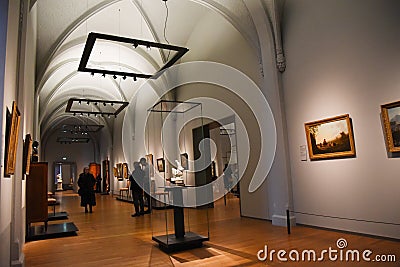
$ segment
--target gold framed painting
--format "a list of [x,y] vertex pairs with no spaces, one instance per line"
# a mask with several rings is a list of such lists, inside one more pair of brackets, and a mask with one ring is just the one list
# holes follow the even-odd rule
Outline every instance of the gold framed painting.
[[354,140],[351,121],[349,115],[345,114],[340,116],[325,119],[307,123],[305,123],[305,127],[309,156],[311,160],[328,159],[332,158],[355,157],[355,149]]
[[122,178],[128,179],[129,173],[128,169],[128,165],[127,163],[123,163],[122,166]]
[[15,101],[13,101],[11,114],[7,108],[6,137],[6,145],[5,166],[4,175],[8,177],[15,173],[16,154],[17,154],[18,139],[20,120],[21,115],[18,109]]
[[382,119],[384,127],[385,139],[388,151],[391,152],[400,152],[400,101],[389,103],[390,104],[381,105],[381,111]]

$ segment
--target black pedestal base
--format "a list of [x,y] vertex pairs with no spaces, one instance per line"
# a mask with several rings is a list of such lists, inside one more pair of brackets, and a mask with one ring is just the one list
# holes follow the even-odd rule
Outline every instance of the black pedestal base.
[[45,227],[44,225],[32,226],[28,228],[27,236],[26,237],[26,241],[41,240],[46,239],[63,237],[77,235],[76,231],[78,231],[78,229],[73,222],[66,222],[68,223],[54,224],[48,224],[47,230],[46,232]]
[[195,233],[191,232],[186,232],[184,237],[180,238],[176,238],[175,234],[165,235],[152,237],[152,240],[156,241],[159,245],[159,248],[163,251],[168,253],[178,251],[201,247],[203,242],[209,240],[209,238],[204,236],[201,236]]
[[54,213],[49,213],[48,216],[48,221],[63,220],[69,219],[68,218],[68,213],[66,212],[56,212]]

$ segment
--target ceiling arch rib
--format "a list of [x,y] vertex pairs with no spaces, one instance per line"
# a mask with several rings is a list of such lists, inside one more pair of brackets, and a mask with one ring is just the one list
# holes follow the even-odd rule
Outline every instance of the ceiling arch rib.
[[[44,131],[43,130],[40,139],[42,141],[43,147],[46,147],[48,142],[49,138],[59,130],[62,124],[72,123],[75,124],[77,120],[83,124],[85,123],[85,121],[81,119],[77,119],[72,122],[70,119],[72,118],[63,116],[62,117],[58,117],[58,121],[52,121],[53,127]],[[95,151],[96,146],[98,146],[98,141],[96,137],[92,134],[89,133],[88,135],[92,141],[93,148]],[[108,134],[107,138],[111,138],[111,134]]]
[[[72,45],[63,46],[60,50],[57,56],[52,62],[49,66],[51,69],[46,70],[45,74],[39,82],[37,86],[37,95],[39,95],[45,82],[50,79],[52,74],[63,67],[63,64],[67,64],[74,63],[78,66],[81,59],[77,57],[73,58],[67,58],[60,62],[56,62],[58,61],[57,57],[67,52],[73,50],[78,47],[82,45],[82,49],[84,43],[72,42]],[[134,52],[143,58],[144,62],[148,63],[155,70],[159,69],[160,65],[155,61],[153,57],[150,56],[148,52],[143,49],[139,47],[137,48],[129,47],[130,52]],[[132,71],[139,72],[140,70],[129,65],[125,63],[117,62],[92,62],[98,65],[102,64],[106,65],[107,64],[111,64],[113,65],[118,64],[125,68],[132,70]],[[50,67],[54,63],[56,65]]]
[[83,14],[66,28],[59,36],[55,42],[48,51],[45,55],[44,64],[39,68],[38,73],[38,80],[41,80],[42,76],[43,76],[45,71],[50,63],[56,55],[58,50],[70,34],[84,22],[89,18],[104,9],[122,0],[106,0],[91,8]]
[[[45,112],[49,104],[56,94],[61,90],[62,86],[75,77],[82,74],[76,71],[70,73],[62,80],[48,93],[46,98],[45,98],[41,104],[41,106],[45,109],[41,109],[40,112],[42,114]],[[115,80],[110,77],[106,76],[106,79],[109,79],[114,86],[113,86],[121,97],[122,98],[117,100],[127,101],[127,98],[125,94],[119,85]],[[137,71],[136,70],[131,68],[130,66],[125,66],[129,69],[133,71]],[[112,63],[108,63],[109,66]]]
[[220,5],[217,1],[211,0],[190,0],[206,7],[216,12],[226,19],[243,37],[256,52],[257,50],[257,56],[260,58],[261,53],[260,50],[259,40],[258,39],[257,34],[250,34],[251,30],[250,32],[246,27],[242,26],[241,20],[232,12],[221,4]]
[[82,121],[91,121],[95,123],[102,121],[103,124],[107,126],[107,129],[111,130],[110,126],[108,122],[105,118],[100,116],[96,117],[90,117],[86,116],[82,117],[80,116],[76,116],[72,117],[71,114],[69,114],[65,113],[66,104],[61,103],[61,104],[56,107],[51,114],[48,114],[45,118],[44,116],[43,121],[41,124],[42,130],[41,128],[41,133],[44,134],[57,120],[62,118],[64,117],[72,119],[82,119]]
[[[77,93],[73,93],[75,92],[72,90],[69,91],[59,95],[57,99],[57,101],[53,101],[51,105],[49,103],[48,105],[47,112],[45,112],[41,113],[41,115],[39,119],[39,123],[43,123],[44,122],[44,118],[49,116],[54,115],[54,110],[55,110],[54,106],[58,106],[62,105],[66,107],[67,105],[68,100],[72,97],[81,98],[83,94]],[[100,97],[107,99],[107,95],[103,91],[102,94],[97,94],[99,93],[94,94],[90,94],[86,93],[84,97],[87,98],[97,99]],[[120,99],[114,99],[110,97],[111,100],[115,100],[120,101]],[[75,90],[75,91],[79,91],[83,90],[80,87],[79,89]],[[91,90],[92,92],[96,92],[98,90]]]
[[[57,55],[61,46],[62,46],[64,42],[71,34],[75,30],[83,23],[88,19],[101,11],[106,8],[114,4],[124,0],[107,0],[93,7],[89,10],[83,14],[70,25],[64,31],[57,39],[45,57],[46,59],[44,62],[43,66],[41,66],[38,72],[38,80],[41,80],[44,75],[45,71],[48,67],[52,61]],[[153,38],[157,43],[159,39],[152,25],[144,11],[137,2],[138,1],[131,0],[131,2],[138,10],[142,15],[146,25],[151,34]],[[165,57],[159,48],[159,53],[165,63]]]

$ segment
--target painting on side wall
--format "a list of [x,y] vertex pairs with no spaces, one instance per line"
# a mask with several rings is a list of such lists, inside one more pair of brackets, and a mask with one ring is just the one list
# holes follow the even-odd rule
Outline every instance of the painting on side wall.
[[384,128],[386,145],[389,152],[400,152],[400,101],[389,103],[390,104],[381,105],[381,112]]
[[24,143],[23,154],[23,174],[28,175],[29,175],[31,159],[32,149],[32,144],[33,142],[30,134],[26,134]]
[[307,123],[305,123],[305,128],[308,147],[309,155],[311,160],[328,159],[332,158],[355,157],[355,149],[352,126],[349,114],[339,116]]
[[128,169],[128,165],[127,163],[123,163],[122,168],[122,176],[123,178],[128,179],[129,173]]
[[154,169],[153,154],[148,154],[144,157],[146,158],[146,162],[148,163],[150,172],[150,177],[154,177]]
[[6,121],[6,129],[5,152],[6,150],[5,157],[5,162],[4,177],[8,177],[13,174],[14,174],[15,170],[16,157],[17,151],[20,120],[21,115],[18,109],[15,101],[13,101],[11,113],[7,108]]
[[163,158],[159,158],[158,160],[157,158],[157,164],[158,172],[165,172],[165,160]]
[[188,154],[186,153],[182,153],[184,154],[180,154],[180,158],[181,166],[186,170],[190,169],[189,168],[188,163]]

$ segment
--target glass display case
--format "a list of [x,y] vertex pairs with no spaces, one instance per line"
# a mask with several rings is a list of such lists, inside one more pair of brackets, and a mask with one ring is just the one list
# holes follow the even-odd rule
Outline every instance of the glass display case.
[[213,201],[213,195],[212,188],[205,186],[212,181],[210,164],[211,160],[210,145],[204,129],[202,114],[202,103],[161,100],[149,109],[146,131],[147,152],[156,158],[155,165],[150,173],[152,186],[151,195],[153,200],[152,221],[152,239],[159,244],[160,249],[167,252],[203,246],[203,242],[209,240],[209,223],[208,210]]

